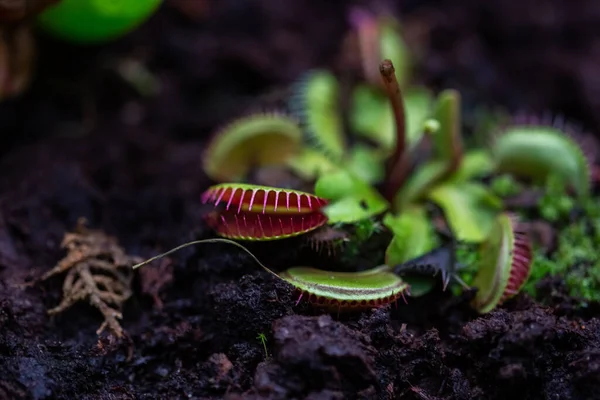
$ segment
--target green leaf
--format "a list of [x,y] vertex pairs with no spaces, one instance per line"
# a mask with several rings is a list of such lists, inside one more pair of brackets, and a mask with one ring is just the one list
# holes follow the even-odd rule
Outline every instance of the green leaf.
[[394,201],[397,208],[400,209],[404,208],[407,204],[411,204],[416,202],[420,202],[425,194],[424,191],[430,185],[442,174],[445,168],[445,162],[439,161],[430,161],[420,167],[409,176],[406,182],[399,192],[396,195]]
[[500,199],[495,196],[484,186],[478,183],[466,182],[461,182],[455,184],[445,183],[436,187],[428,193],[428,198],[442,208],[449,225],[451,229],[459,240],[469,242],[480,242],[485,239],[494,223],[495,217],[502,207],[502,203]]
[[[394,148],[396,140],[395,123],[392,108],[386,95],[378,88],[366,85],[358,85],[353,92],[352,103],[352,110],[350,114],[350,123],[353,131],[356,135],[373,141],[388,155]],[[430,91],[420,86],[403,90],[403,99],[405,107],[407,143],[412,145],[422,138],[424,122],[430,117],[433,97]]]
[[[405,107],[407,143],[411,145],[420,140],[423,134],[423,126],[426,120],[430,118],[432,114],[433,96],[429,90],[423,87],[410,87],[412,88],[403,89],[402,93]],[[391,106],[390,108],[390,116],[391,114]]]
[[339,223],[352,223],[381,213],[385,211],[389,208],[388,202],[381,196],[377,190],[358,178],[348,170],[340,170],[323,175],[317,181],[315,185],[315,195],[331,200],[330,204],[321,210],[328,216],[330,224]]
[[357,135],[371,140],[383,149],[390,152],[393,147],[395,140],[395,126],[391,107],[385,94],[377,88],[369,85],[357,85],[352,94],[352,99],[350,116],[350,124],[353,132]]
[[339,169],[339,167],[335,164],[324,154],[313,149],[305,148],[297,155],[290,158],[287,162],[288,167],[297,175],[302,179],[306,181],[311,181],[315,180],[322,175]]
[[[438,178],[444,172],[447,161],[439,160],[434,160],[421,165],[417,170],[412,173],[403,187],[396,195],[394,200],[397,207],[401,208],[408,204],[421,201],[424,196],[427,196],[428,187],[432,185],[439,186],[435,182]],[[486,175],[494,171],[495,165],[489,154],[484,151],[476,150],[466,154],[456,173],[447,179],[446,183],[456,184],[468,181],[473,178]]]
[[368,146],[357,144],[352,148],[348,162],[348,169],[361,180],[372,184],[381,182],[385,175],[385,170],[382,158],[378,151]]
[[402,279],[410,285],[410,297],[419,297],[424,295],[430,292],[434,287],[437,281],[431,277],[415,276],[407,276]]
[[495,168],[495,164],[491,154],[484,150],[473,150],[466,153],[457,171],[451,177],[449,181],[454,183],[459,182],[467,181],[471,179],[484,176],[492,173]]
[[408,208],[398,215],[386,214],[383,220],[384,225],[394,233],[393,237],[386,251],[386,265],[392,265],[400,264],[416,258],[428,252],[433,249],[436,243],[436,236],[428,215],[424,207],[420,206],[415,206]]
[[455,90],[444,90],[439,95],[435,107],[433,118],[437,120],[441,126],[440,130],[433,136],[434,150],[437,158],[444,160],[450,160],[456,152],[461,152],[463,144],[462,141],[462,130],[460,96],[459,92]]

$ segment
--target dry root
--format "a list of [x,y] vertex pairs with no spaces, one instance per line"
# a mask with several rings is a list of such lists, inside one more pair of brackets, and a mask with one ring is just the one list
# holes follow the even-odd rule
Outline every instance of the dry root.
[[99,231],[86,229],[84,220],[80,220],[75,232],[66,234],[62,243],[62,247],[67,249],[68,253],[53,269],[43,275],[39,280],[44,281],[56,275],[67,272],[63,285],[63,301],[56,307],[48,310],[49,315],[53,315],[63,312],[74,304],[81,301],[87,301],[101,312],[105,320],[97,331],[98,336],[107,328],[119,338],[123,337],[124,332],[118,321],[122,318],[121,309],[122,305],[132,294],[131,290],[132,274],[131,266],[142,261],[141,258],[128,256],[118,245],[115,239]]
[[173,266],[170,259],[167,258],[162,260],[157,266],[149,266],[140,270],[140,276],[142,292],[149,295],[153,298],[154,302],[156,308],[160,309],[163,307],[163,303],[159,293],[173,280]]

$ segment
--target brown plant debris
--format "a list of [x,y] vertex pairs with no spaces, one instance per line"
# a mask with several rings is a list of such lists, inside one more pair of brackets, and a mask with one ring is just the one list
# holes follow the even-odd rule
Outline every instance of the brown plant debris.
[[67,249],[68,253],[54,268],[43,275],[39,280],[43,281],[62,273],[67,272],[63,285],[63,299],[59,305],[49,310],[48,314],[53,315],[63,312],[74,304],[81,301],[87,301],[101,312],[105,320],[97,331],[98,336],[107,328],[117,337],[122,338],[124,332],[118,320],[122,318],[121,309],[122,305],[132,294],[131,288],[132,274],[131,266],[142,261],[139,257],[128,256],[118,244],[115,238],[108,236],[103,231],[87,229],[85,219],[80,219],[75,232],[65,234],[61,247]]
[[153,298],[154,302],[156,308],[160,309],[164,306],[161,298],[160,293],[166,286],[172,282],[173,278],[173,265],[170,259],[167,258],[162,260],[162,262],[155,266],[150,266],[140,269],[140,276],[142,292],[149,295]]

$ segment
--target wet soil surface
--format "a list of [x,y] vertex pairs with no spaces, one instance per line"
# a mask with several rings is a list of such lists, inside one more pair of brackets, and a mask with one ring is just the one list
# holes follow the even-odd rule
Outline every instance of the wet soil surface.
[[[202,222],[199,196],[209,183],[202,172],[200,161],[205,137],[227,119],[254,107],[257,94],[279,91],[309,67],[333,65],[346,28],[347,1],[199,1],[192,7],[190,2],[169,0],[149,23],[121,42],[89,49],[64,44],[41,36],[38,74],[31,91],[22,98],[0,104],[2,152],[0,198],[0,399],[143,399],[147,398],[258,399],[508,399],[592,399],[600,392],[600,324],[598,307],[579,308],[577,300],[567,297],[559,278],[541,281],[542,297],[536,301],[522,294],[494,312],[481,317],[469,311],[469,292],[459,298],[439,291],[398,306],[348,316],[320,315],[301,304],[296,306],[290,289],[259,269],[241,251],[220,244],[188,249],[172,255],[170,262],[144,267],[134,281],[134,293],[123,309],[126,341],[95,334],[103,318],[85,303],[51,319],[45,311],[61,302],[61,278],[25,289],[18,285],[49,270],[65,255],[60,246],[64,233],[73,230],[80,216],[87,219],[89,226],[114,235],[129,254],[147,257],[190,239],[211,236]],[[596,67],[600,59],[600,5],[592,0],[577,3],[554,0],[541,4],[533,0],[472,2],[406,1],[396,9],[423,59],[418,78],[432,87],[455,87],[464,94],[467,119],[475,104],[505,107],[513,111],[560,112],[592,131],[600,132],[600,83]],[[119,66],[132,58],[147,66],[161,83],[158,94],[146,97],[119,76]],[[275,254],[270,247],[254,246],[259,258],[279,270],[307,256],[299,241],[282,242]],[[257,335],[266,335],[266,351]]]

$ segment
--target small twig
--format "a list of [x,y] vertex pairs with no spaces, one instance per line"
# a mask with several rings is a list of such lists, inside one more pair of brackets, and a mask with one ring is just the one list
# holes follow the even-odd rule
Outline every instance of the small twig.
[[161,261],[161,263],[154,267],[142,269],[140,273],[142,292],[150,295],[153,299],[156,308],[161,309],[163,306],[163,302],[160,296],[160,292],[164,289],[165,286],[172,282],[173,278],[173,266],[171,260],[167,258]]
[[380,72],[384,85],[387,94],[391,104],[395,121],[396,131],[396,147],[394,152],[386,167],[385,196],[388,201],[392,202],[395,194],[403,184],[409,170],[410,162],[408,153],[406,150],[406,121],[405,110],[401,91],[397,80],[393,64],[390,59],[386,59],[380,63]]

